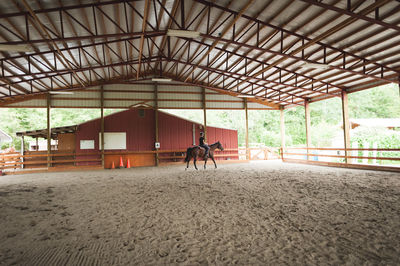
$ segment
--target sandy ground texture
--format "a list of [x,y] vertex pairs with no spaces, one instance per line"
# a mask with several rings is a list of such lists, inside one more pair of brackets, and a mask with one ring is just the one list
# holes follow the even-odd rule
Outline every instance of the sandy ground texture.
[[195,171],[192,167],[184,172],[184,164],[172,166],[115,170],[35,174],[0,177],[0,265],[162,265],[166,264],[203,265],[223,265],[227,264],[252,265],[366,265],[400,265],[400,175],[396,173],[343,169],[272,162],[257,162],[238,164],[223,164],[216,170],[210,169]]

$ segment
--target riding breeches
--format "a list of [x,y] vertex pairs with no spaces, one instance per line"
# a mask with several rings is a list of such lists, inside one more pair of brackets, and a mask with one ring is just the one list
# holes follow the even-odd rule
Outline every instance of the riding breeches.
[[209,156],[207,155],[209,155],[209,151],[210,147],[207,145],[200,145],[201,148],[202,146],[205,150],[205,155]]

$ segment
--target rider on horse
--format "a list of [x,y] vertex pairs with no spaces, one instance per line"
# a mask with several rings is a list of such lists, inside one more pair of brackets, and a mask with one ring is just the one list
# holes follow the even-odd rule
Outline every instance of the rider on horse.
[[204,148],[205,150],[204,158],[208,158],[208,155],[210,147],[204,142],[205,140],[204,136],[204,132],[200,132],[199,145],[199,146]]

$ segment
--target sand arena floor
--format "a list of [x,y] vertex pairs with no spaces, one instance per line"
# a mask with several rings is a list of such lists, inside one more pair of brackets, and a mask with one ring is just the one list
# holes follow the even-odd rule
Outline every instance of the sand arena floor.
[[396,173],[341,169],[271,162],[258,162],[246,164],[221,164],[218,169],[184,171],[184,165],[149,168],[59,173],[32,174],[0,177],[0,265],[149,265],[172,264],[196,265],[200,264],[279,265],[316,265],[339,264],[356,265],[365,264],[400,265],[400,175]]

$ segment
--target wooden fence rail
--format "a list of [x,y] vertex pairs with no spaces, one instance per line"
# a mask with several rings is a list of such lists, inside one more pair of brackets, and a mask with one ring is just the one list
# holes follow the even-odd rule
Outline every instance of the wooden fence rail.
[[[53,151],[49,156],[50,160],[47,160],[48,155],[44,152],[33,152],[31,151],[24,155],[18,153],[6,154],[0,154],[0,169],[9,169],[32,168],[47,168],[47,164],[57,165],[70,164],[74,165],[80,163],[97,163],[101,164],[102,159],[101,158],[102,153],[100,152],[79,153],[62,151]],[[108,151],[104,152],[104,155],[122,155],[120,156],[135,154],[164,154],[167,156],[159,156],[159,159],[166,160],[175,159],[180,160],[185,158],[186,149],[181,149],[177,150],[166,150],[144,151]],[[239,149],[224,149],[224,152],[216,151],[215,157],[220,158],[235,157],[239,156]]]
[[[375,170],[383,170],[400,172],[400,153],[400,149],[388,148],[347,148],[349,149],[341,148],[318,148],[296,147],[289,147],[285,148],[281,148],[281,157],[284,162],[288,162],[307,163],[331,166],[351,168],[355,168]],[[361,152],[376,152],[374,153],[384,152],[386,156],[374,156],[354,155],[354,153],[358,153]],[[320,156],[321,158],[343,159],[346,162],[319,161]],[[369,159],[373,162],[381,161],[380,162],[387,161],[391,162],[391,165],[382,165],[375,163],[373,164],[369,163]],[[325,154],[328,151],[348,152],[348,155],[343,154]],[[310,153],[310,151],[322,151],[321,154],[316,152]],[[299,160],[298,156],[302,156],[303,158]],[[358,162],[359,160],[363,160],[363,162]],[[305,152],[299,152],[300,150]],[[298,158],[293,158],[294,156]]]
[[241,147],[240,149],[239,147],[239,152],[241,159],[245,159],[246,157],[246,152],[247,150],[250,157],[249,160],[263,160],[280,159],[280,148],[278,147],[254,147],[246,149],[245,147]]

